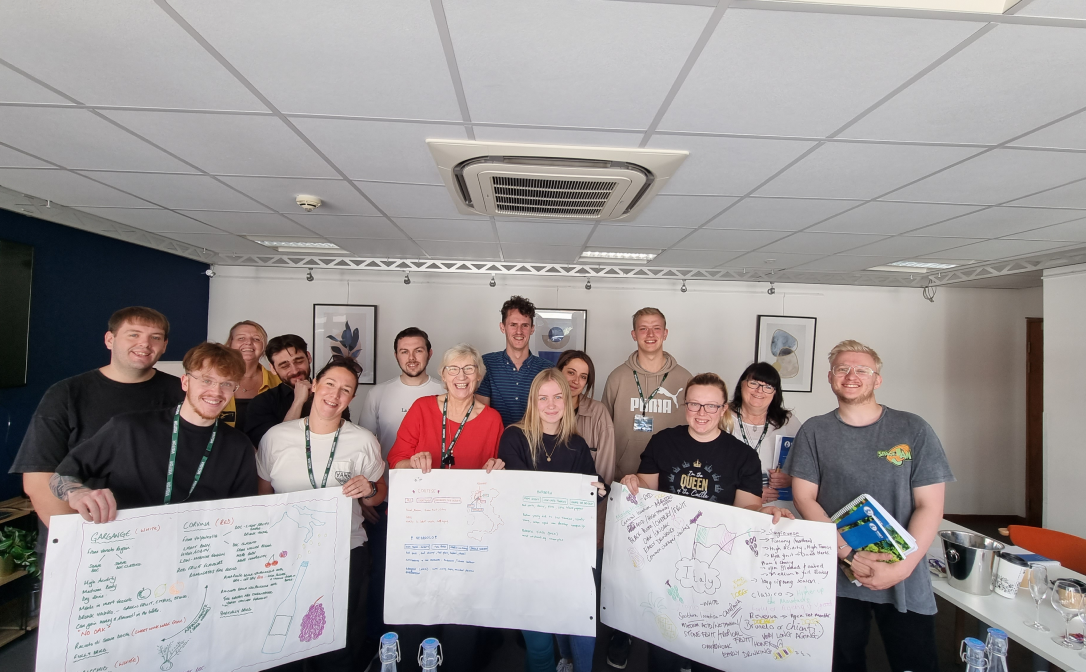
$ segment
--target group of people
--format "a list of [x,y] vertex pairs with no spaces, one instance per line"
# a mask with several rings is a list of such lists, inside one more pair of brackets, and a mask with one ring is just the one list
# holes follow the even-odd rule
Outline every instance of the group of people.
[[[598,495],[596,585],[600,583],[607,490],[615,480],[634,493],[647,488],[762,512],[773,517],[821,521],[862,492],[873,495],[927,548],[942,516],[944,483],[954,480],[938,437],[920,417],[877,404],[873,394],[881,384],[881,361],[874,350],[856,341],[842,341],[829,354],[828,381],[840,404],[836,410],[803,422],[785,408],[780,375],[770,363],[754,362],[742,373],[732,392],[716,373],[692,374],[663,349],[668,333],[665,315],[654,307],[633,314],[631,335],[637,349],[606,378],[600,401],[592,398],[597,376],[592,358],[583,351],[564,351],[555,363],[529,352],[536,308],[528,299],[514,295],[500,309],[506,349],[486,355],[463,343],[445,351],[435,378],[428,371],[433,352],[427,333],[413,326],[400,331],[392,343],[401,374],[369,389],[356,425],[347,408],[358,392],[360,364],[335,355],[316,372],[306,341],[293,333],[270,338],[258,323],[246,320],[233,326],[225,343],[204,342],[185,353],[181,379],[153,368],[168,347],[169,323],[163,314],[146,307],[124,308],[110,318],[105,340],[110,364],[56,383],[44,395],[10,471],[23,474],[23,485],[46,529],[51,516],[75,512],[98,524],[114,519],[119,509],[336,487],[353,500],[346,648],[305,660],[305,670],[366,670],[383,630],[395,629],[405,652],[415,651],[424,637],[440,637],[448,670],[478,670],[484,665],[489,633],[479,627],[456,625],[384,625],[387,469],[516,469],[593,475]],[[935,670],[934,598],[920,552],[892,565],[888,556],[853,550],[838,536],[838,555],[863,586],[838,576],[834,670],[862,670],[873,613],[894,669]],[[596,638],[523,631],[526,672],[555,670],[554,641],[559,650],[558,672],[590,672]],[[650,644],[649,670],[708,669]],[[609,667],[626,668],[632,638],[616,630],[605,645]],[[795,438],[785,465],[774,463],[779,438]],[[400,667],[415,670],[414,656],[406,654]],[[794,500],[780,499],[784,488],[791,488]]]

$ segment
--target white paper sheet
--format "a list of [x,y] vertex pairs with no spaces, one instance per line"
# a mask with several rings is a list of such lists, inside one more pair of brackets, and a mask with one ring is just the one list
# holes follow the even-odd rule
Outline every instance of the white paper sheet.
[[615,482],[609,495],[602,583],[601,619],[609,626],[709,666],[734,672],[768,670],[815,672],[831,670],[836,588],[835,530],[833,524],[784,520],[774,526],[765,514],[641,488],[636,498],[623,486]]
[[100,672],[129,669],[183,672],[243,670],[258,670],[345,647],[352,500],[331,489],[296,493],[125,510],[112,522],[95,526],[77,515],[53,516],[49,532],[36,670],[73,672]]
[[449,623],[532,630],[562,634],[595,636],[595,588],[591,573],[595,557],[596,489],[589,484],[596,478],[588,476],[520,471],[434,470],[427,474],[417,470],[391,470],[390,475],[388,541],[384,610],[386,624],[430,624]]

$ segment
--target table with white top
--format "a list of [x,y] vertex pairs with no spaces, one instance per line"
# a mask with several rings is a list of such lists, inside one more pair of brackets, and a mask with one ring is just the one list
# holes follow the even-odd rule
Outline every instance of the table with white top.
[[[1035,653],[1068,671],[1086,672],[1086,660],[1079,655],[1080,651],[1063,648],[1050,639],[1064,632],[1064,619],[1052,606],[1048,596],[1041,605],[1039,621],[1050,628],[1051,632],[1040,632],[1027,626],[1023,623],[1034,618],[1036,606],[1027,589],[1021,588],[1014,599],[1005,598],[993,593],[986,596],[973,595],[951,587],[946,579],[931,575],[934,593],[982,621],[1006,632],[1008,636]],[[1049,568],[1050,580],[1061,578],[1075,578],[1086,582],[1086,576],[1062,567]],[[944,519],[939,530],[974,532],[960,525]],[[941,538],[936,534],[932,549],[939,548],[941,557]],[[1016,549],[1005,542],[1009,550]]]

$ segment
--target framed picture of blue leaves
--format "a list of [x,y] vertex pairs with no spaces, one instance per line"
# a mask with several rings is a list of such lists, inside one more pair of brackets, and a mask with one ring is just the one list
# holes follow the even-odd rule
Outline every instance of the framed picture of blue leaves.
[[813,375],[815,356],[814,347],[817,318],[769,315],[757,315],[757,321],[755,361],[767,362],[777,369],[781,377],[783,392],[811,392],[813,387]]
[[376,305],[313,304],[313,316],[314,320],[312,350],[314,373],[322,368],[332,356],[340,355],[354,358],[362,366],[361,384],[371,385],[376,383]]

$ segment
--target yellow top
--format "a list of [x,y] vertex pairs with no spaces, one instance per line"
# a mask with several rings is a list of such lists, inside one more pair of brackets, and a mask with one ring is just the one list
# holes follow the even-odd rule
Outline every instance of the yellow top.
[[[258,364],[262,373],[262,382],[260,387],[257,392],[258,395],[272,388],[277,386],[282,382],[278,375],[262,366]],[[233,427],[236,426],[236,406],[235,399],[232,397],[218,417],[226,424]]]

